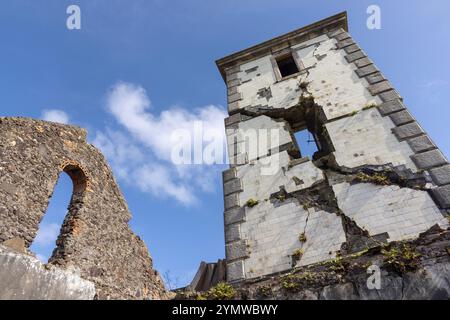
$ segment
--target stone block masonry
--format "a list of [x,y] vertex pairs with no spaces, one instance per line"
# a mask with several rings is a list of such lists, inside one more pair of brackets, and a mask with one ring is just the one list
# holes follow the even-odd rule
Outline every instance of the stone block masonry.
[[45,268],[41,262],[32,256],[18,253],[0,245],[0,283],[2,284],[0,290],[0,300],[90,300],[94,298],[96,291],[93,283],[83,279],[73,271],[66,271],[56,267],[50,268]]
[[[23,243],[26,249],[34,239],[59,175],[67,173],[73,181],[73,192],[67,215],[63,223],[56,247],[48,264],[63,271],[70,268],[77,269],[81,278],[95,284],[95,299],[157,299],[166,297],[166,291],[158,273],[152,267],[152,260],[143,241],[133,233],[128,225],[131,215],[104,156],[94,147],[86,142],[86,131],[77,127],[23,118],[0,118],[0,243]],[[42,298],[54,296],[53,294],[42,292]],[[0,297],[2,289],[6,290],[5,286],[0,286]],[[80,297],[89,298],[85,295]]]
[[[388,80],[349,34],[346,14],[342,13],[218,60],[217,65],[227,85],[229,118],[225,119],[231,168],[223,173],[225,210],[224,215],[228,282],[238,282],[288,271],[295,267],[310,265],[367,248],[379,242],[403,241],[417,238],[420,234],[437,225],[443,229],[448,228],[447,210],[450,206],[450,171],[447,159],[406,108],[401,97]],[[319,150],[311,157],[302,156],[304,146],[297,143],[294,133],[308,129]],[[277,130],[279,139],[253,152],[260,142],[258,136],[241,136],[251,129]],[[278,166],[271,175],[261,173],[268,163],[274,163],[276,158]],[[285,64],[289,56],[293,62],[287,73]]]

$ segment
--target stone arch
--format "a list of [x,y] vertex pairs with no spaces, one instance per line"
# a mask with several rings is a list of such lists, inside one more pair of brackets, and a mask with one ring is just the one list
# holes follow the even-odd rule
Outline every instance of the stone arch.
[[89,186],[89,179],[84,169],[78,162],[74,161],[64,161],[61,167],[62,171],[66,173],[71,179],[73,183],[73,190],[72,195],[77,198],[81,197],[82,198]]
[[58,176],[62,174],[67,174],[70,178],[72,182],[72,192],[66,215],[60,229],[59,235],[56,241],[56,246],[49,260],[49,263],[56,264],[61,264],[61,260],[65,260],[67,257],[64,249],[67,243],[72,237],[76,235],[78,228],[78,213],[83,208],[83,204],[86,193],[90,188],[90,180],[87,174],[87,170],[78,162],[73,160],[64,160],[60,167],[60,172]]
[[0,118],[0,171],[0,244],[11,239],[19,239],[28,247],[33,241],[59,176],[63,171],[69,175],[73,183],[73,192],[68,213],[63,223],[56,247],[49,261],[51,265],[62,269],[75,268],[79,270],[82,278],[93,282],[96,287],[96,296],[100,299],[144,299],[165,297],[165,289],[159,274],[152,268],[152,260],[144,242],[132,232],[128,224],[131,214],[106,160],[100,151],[86,141],[86,131],[78,127],[24,118]]

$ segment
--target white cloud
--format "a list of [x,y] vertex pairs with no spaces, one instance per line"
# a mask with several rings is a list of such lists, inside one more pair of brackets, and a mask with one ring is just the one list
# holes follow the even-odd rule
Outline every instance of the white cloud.
[[61,110],[55,109],[45,109],[47,110],[43,110],[41,117],[43,120],[60,123],[65,124],[69,123],[69,117],[67,113]]
[[171,158],[173,146],[181,142],[173,133],[181,129],[189,139],[181,139],[184,150],[193,150],[192,143],[199,123],[202,127],[201,137],[196,137],[206,143],[216,139],[225,145],[223,118],[227,115],[223,108],[213,105],[197,108],[192,111],[177,107],[162,111],[158,116],[152,113],[151,102],[145,90],[141,87],[133,84],[120,82],[111,88],[107,96],[107,109],[124,130],[113,130],[108,128],[101,132],[97,132],[93,144],[100,148],[111,163],[114,171],[117,176],[128,184],[137,186],[141,191],[149,193],[158,198],[171,198],[185,205],[191,205],[198,201],[197,192],[213,192],[218,171],[224,168],[208,165],[175,165]]
[[418,91],[418,95],[421,100],[426,103],[431,104],[440,104],[446,97],[450,83],[449,81],[440,79],[434,79],[422,83],[418,85],[419,90]]
[[54,245],[58,236],[60,231],[60,227],[58,224],[54,223],[47,223],[43,222],[40,226],[36,237],[34,241],[34,244],[41,246],[43,246]]
[[[151,103],[145,90],[141,87],[133,84],[121,82],[115,85],[108,94],[107,105],[108,110],[123,127],[142,143],[153,150],[154,154],[160,159],[169,160],[171,156],[172,149],[175,143],[180,142],[173,134],[180,129],[190,133],[193,139],[196,124],[201,123],[203,132],[203,140],[211,140],[215,137],[224,138],[223,119],[227,116],[223,108],[211,105],[189,111],[179,107],[174,107],[168,110],[164,110],[158,117],[149,112],[151,108]],[[191,147],[191,141],[185,139],[187,149]]]
[[424,88],[430,88],[446,86],[450,85],[450,82],[449,82],[445,80],[435,79],[436,80],[431,80],[418,85],[419,87]]

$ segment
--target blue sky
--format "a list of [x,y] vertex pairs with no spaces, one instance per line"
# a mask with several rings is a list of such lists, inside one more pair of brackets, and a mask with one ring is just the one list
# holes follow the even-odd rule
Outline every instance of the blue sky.
[[[224,256],[221,173],[225,166],[192,165],[176,168],[168,160],[168,133],[176,125],[188,126],[197,120],[203,120],[207,128],[220,128],[226,105],[225,85],[214,63],[216,59],[342,11],[348,10],[350,31],[353,36],[403,96],[409,109],[446,155],[450,154],[449,128],[450,66],[447,59],[450,55],[450,1],[354,1],[182,0],[132,0],[128,1],[108,0],[65,1],[61,0],[3,0],[0,5],[0,38],[2,42],[0,74],[1,115],[56,119],[87,128],[89,141],[101,147],[110,162],[133,215],[131,226],[147,243],[157,269],[162,273],[169,271],[174,282],[182,286],[191,279],[201,261],[215,261]],[[54,247],[53,239],[64,216],[70,196],[70,180],[62,175],[40,230],[45,230],[33,246],[34,251],[47,257]],[[366,29],[366,9],[372,3],[381,7],[382,30]],[[82,29],[69,31],[66,27],[66,8],[72,4],[80,5]]]

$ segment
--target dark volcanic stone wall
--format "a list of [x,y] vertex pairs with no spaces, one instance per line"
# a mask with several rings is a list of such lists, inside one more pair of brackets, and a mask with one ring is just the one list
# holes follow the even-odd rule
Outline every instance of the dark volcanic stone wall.
[[97,299],[157,299],[166,297],[164,286],[158,274],[152,267],[152,260],[143,241],[131,231],[128,222],[131,216],[126,203],[103,155],[94,147],[86,142],[86,131],[77,127],[23,118],[0,118],[0,244],[6,240],[25,241],[26,248],[30,246],[35,237],[41,220],[46,210],[59,175],[63,170],[71,177],[74,184],[72,199],[57,242],[57,246],[48,263],[63,268],[74,267],[80,269],[82,277],[95,283]]

